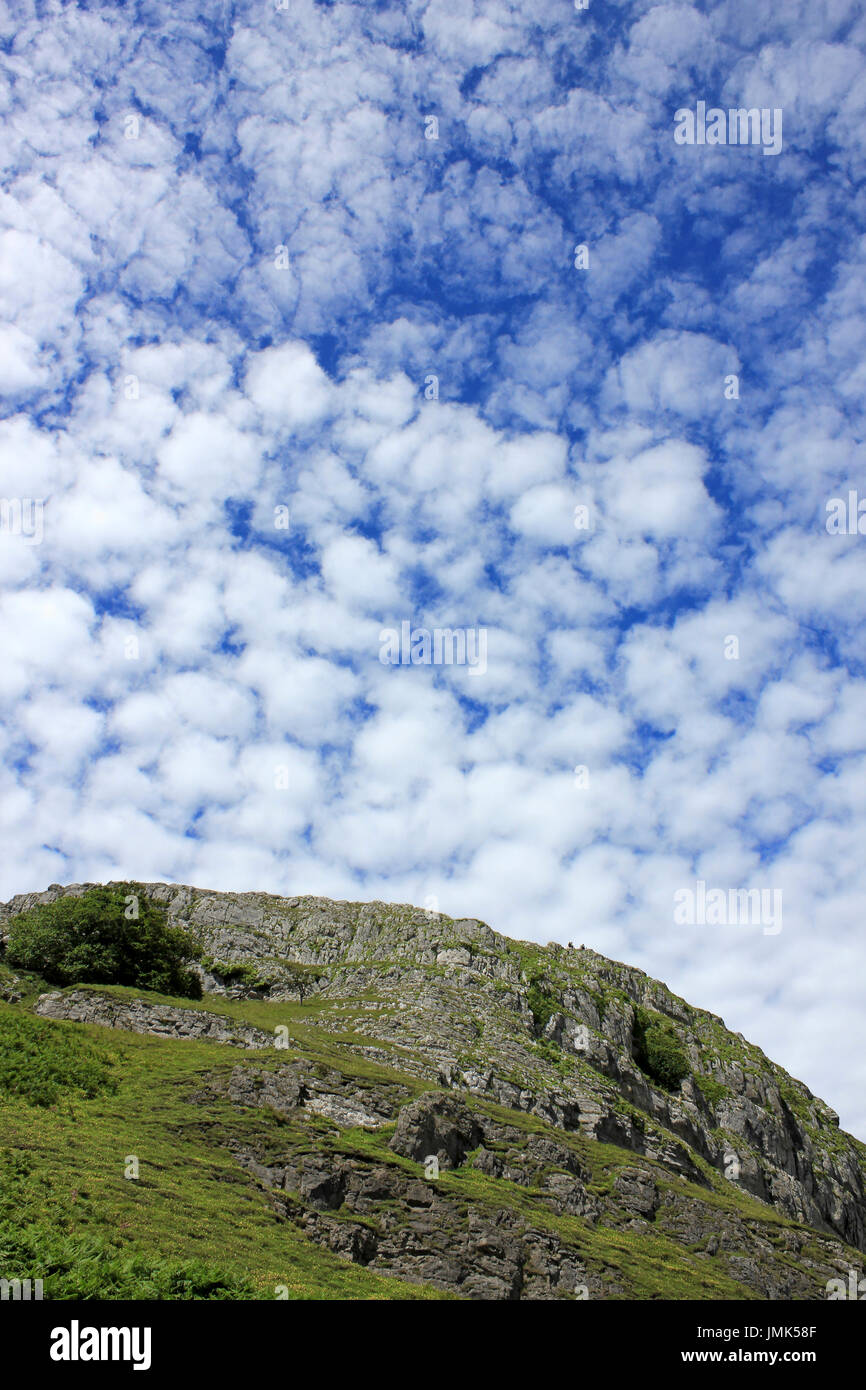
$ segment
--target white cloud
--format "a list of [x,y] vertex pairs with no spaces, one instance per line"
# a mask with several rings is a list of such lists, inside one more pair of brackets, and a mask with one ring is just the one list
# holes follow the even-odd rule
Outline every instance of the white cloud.
[[321,420],[328,410],[331,391],[327,378],[318,365],[310,349],[304,343],[286,343],[277,348],[269,349],[256,355],[247,369],[246,386],[250,398],[264,412],[289,428],[310,426]]

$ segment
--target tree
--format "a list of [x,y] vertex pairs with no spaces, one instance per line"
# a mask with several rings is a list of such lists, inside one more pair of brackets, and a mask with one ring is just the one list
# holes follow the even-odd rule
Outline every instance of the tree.
[[54,984],[95,983],[129,985],[176,996],[200,998],[202,985],[190,964],[201,957],[201,947],[188,932],[167,922],[165,909],[147,898],[140,884],[130,883],[87,889],[80,897],[67,894],[50,903],[40,904],[11,920],[6,956],[9,964],[36,972]]
[[309,992],[311,986],[321,978],[322,972],[314,967],[296,963],[285,965],[287,978],[285,983],[298,994],[299,1002],[303,1003],[305,994]]

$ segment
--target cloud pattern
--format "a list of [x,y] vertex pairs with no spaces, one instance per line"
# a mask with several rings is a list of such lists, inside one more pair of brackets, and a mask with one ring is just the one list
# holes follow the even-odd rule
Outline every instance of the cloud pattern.
[[[202,15],[187,2],[130,7],[17,0],[0,20],[0,102],[5,128],[0,206],[0,494],[43,503],[41,543],[8,511],[0,534],[3,896],[60,881],[127,877],[429,904],[527,938],[582,941],[646,969],[755,1040],[840,1108],[843,1124],[866,1137],[866,1021],[863,1016],[866,786],[864,535],[828,533],[826,501],[866,489],[863,462],[866,313],[864,12],[856,0],[565,3],[445,0],[388,5],[257,0]],[[677,145],[673,113],[697,105],[782,109],[785,147],[770,160],[755,146]],[[695,883],[783,891],[784,927],[674,923],[674,893]],[[488,668],[381,663],[380,633],[402,624],[487,631]]]

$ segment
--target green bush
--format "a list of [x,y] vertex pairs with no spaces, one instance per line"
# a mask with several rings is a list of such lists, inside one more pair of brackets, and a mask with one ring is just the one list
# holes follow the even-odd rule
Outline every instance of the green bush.
[[54,984],[95,983],[135,986],[159,993],[192,998],[202,997],[199,979],[188,966],[202,954],[200,948],[189,932],[167,923],[165,910],[147,898],[140,885],[132,883],[89,889],[80,896],[66,895],[50,903],[40,904],[11,920],[6,957],[10,965],[35,972]]
[[203,956],[202,961],[203,968],[218,977],[224,985],[239,985],[252,991],[267,993],[280,981],[280,975],[275,967],[268,968],[258,964],[231,962],[208,956]]
[[537,1035],[542,1034],[557,1008],[557,1002],[554,996],[546,989],[543,977],[539,974],[535,974],[530,977],[527,998],[528,1005],[533,1017],[534,1028]]
[[202,959],[202,964],[207,971],[219,977],[222,982],[226,984],[240,983],[250,988],[265,987],[271,982],[261,975],[257,967],[242,963],[225,961],[205,955]]
[[694,1078],[695,1083],[709,1104],[713,1106],[717,1105],[730,1094],[729,1088],[711,1076],[697,1073]]
[[678,1038],[672,1024],[638,1006],[635,1010],[633,1036],[635,1060],[644,1072],[664,1089],[675,1091],[690,1072],[689,1063],[679,1044]]

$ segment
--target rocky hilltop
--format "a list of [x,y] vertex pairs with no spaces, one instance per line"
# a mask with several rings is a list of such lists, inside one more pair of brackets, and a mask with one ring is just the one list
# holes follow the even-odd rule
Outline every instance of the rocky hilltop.
[[[41,1015],[176,1040],[209,1039],[219,1047],[257,1053],[207,1074],[198,1095],[283,1118],[278,1140],[233,1141],[232,1152],[283,1220],[342,1257],[394,1276],[479,1298],[637,1296],[626,1256],[611,1257],[603,1232],[638,1233],[655,1262],[682,1258],[694,1272],[672,1296],[689,1297],[712,1265],[717,1297],[825,1298],[828,1279],[862,1271],[866,1242],[866,1146],[840,1130],[837,1113],[717,1017],[689,1004],[647,974],[590,950],[510,940],[483,923],[397,905],[213,891],[156,883],[136,886],[203,943],[201,1006],[88,986],[43,993],[34,1008]],[[20,895],[0,908],[0,940],[11,916],[66,893],[81,894],[88,885],[53,886],[43,893]],[[381,1135],[380,1146],[317,1141],[309,1117],[327,1120],[337,1134]],[[290,1004],[304,1023],[303,1036],[280,1037],[278,1019]],[[475,1184],[471,1202],[449,1173]]]

